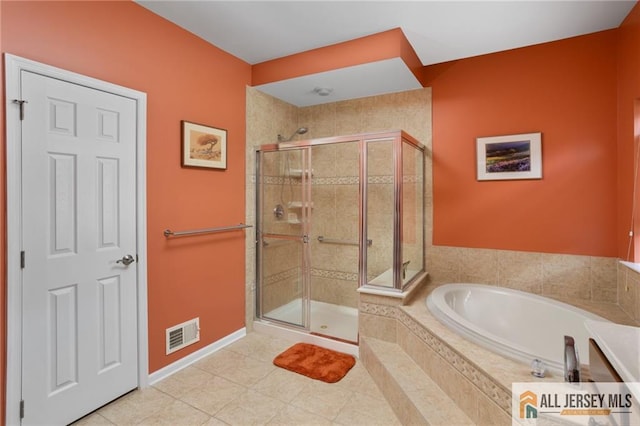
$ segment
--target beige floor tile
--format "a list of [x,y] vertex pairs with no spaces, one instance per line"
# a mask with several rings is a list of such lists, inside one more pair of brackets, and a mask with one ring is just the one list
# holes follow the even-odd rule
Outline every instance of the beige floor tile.
[[286,404],[278,400],[251,390],[249,390],[227,405],[215,415],[215,417],[231,425],[262,425],[266,424],[278,414],[286,405]]
[[223,349],[196,363],[195,367],[200,368],[211,373],[225,378],[239,384],[246,386],[250,386],[256,383],[267,375],[276,368],[271,361],[261,361],[229,350]]
[[292,343],[287,341],[262,334],[256,333],[250,333],[244,338],[232,344],[224,349],[238,353],[256,359],[271,362],[279,354],[292,345]]
[[298,407],[288,405],[266,424],[270,426],[298,426],[302,425],[309,426],[329,426],[333,424],[330,420],[317,415]]
[[241,353],[229,350],[225,348],[214,353],[200,360],[193,364],[194,367],[204,370],[212,374],[217,374],[229,368],[233,368],[240,362],[246,358],[246,355]]
[[336,383],[330,384],[315,380],[296,397],[291,401],[291,405],[302,408],[320,416],[333,420],[344,406],[353,393],[353,392],[341,387]]
[[333,422],[344,425],[370,425],[391,426],[396,425],[400,426],[401,424],[387,403],[381,405],[381,400],[373,397],[355,392],[336,417]]
[[310,386],[312,379],[290,371],[281,368],[277,368],[250,388],[263,394],[280,400],[286,403],[290,402],[303,391],[306,387]]
[[119,425],[125,425],[136,424],[148,417],[160,411],[166,406],[175,400],[174,398],[152,387],[141,390],[137,390],[132,392],[112,403],[100,409],[97,413],[113,423]]
[[189,366],[153,385],[155,388],[176,398],[180,398],[191,390],[199,388],[214,377],[212,374],[192,366]]
[[154,426],[158,425],[177,426],[199,426],[209,421],[210,417],[209,415],[179,400],[174,400],[169,404],[155,414],[144,419],[139,425],[144,426]]
[[97,413],[93,413],[89,415],[72,424],[74,426],[110,426],[114,424],[99,414]]
[[203,424],[202,426],[229,426],[229,424],[221,420],[214,417],[212,417],[209,421]]
[[273,366],[272,359],[291,346],[291,342],[256,333],[250,333],[246,337],[145,389],[132,392],[77,422],[78,426],[94,426],[169,425],[179,426],[202,425],[207,426],[234,425],[294,425],[298,426],[319,425],[395,425],[399,424],[389,405],[369,374],[359,361],[340,382],[329,384]]
[[245,387],[221,377],[214,376],[200,387],[192,390],[182,396],[181,400],[211,415],[215,415],[218,412],[226,405],[242,395],[247,391]]

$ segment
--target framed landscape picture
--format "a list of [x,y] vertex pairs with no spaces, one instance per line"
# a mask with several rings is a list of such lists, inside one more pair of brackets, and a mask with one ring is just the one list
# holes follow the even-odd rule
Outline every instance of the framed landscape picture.
[[194,123],[185,120],[181,121],[182,139],[182,167],[194,167],[220,169],[226,169],[226,159],[227,131],[213,127]]
[[477,180],[542,179],[541,133],[527,133],[511,135],[477,138]]

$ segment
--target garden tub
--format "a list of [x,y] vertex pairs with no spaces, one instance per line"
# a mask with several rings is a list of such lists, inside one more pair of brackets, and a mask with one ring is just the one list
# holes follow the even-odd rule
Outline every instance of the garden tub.
[[530,293],[494,286],[466,283],[444,284],[434,289],[428,296],[426,300],[427,307],[434,316],[452,330],[471,341],[506,357],[529,364],[535,359],[541,360],[547,368],[562,375],[564,366],[564,335],[572,336],[575,340],[581,364],[588,364],[589,360],[588,340],[590,335],[585,326],[585,320],[609,321],[599,316],[568,304]]

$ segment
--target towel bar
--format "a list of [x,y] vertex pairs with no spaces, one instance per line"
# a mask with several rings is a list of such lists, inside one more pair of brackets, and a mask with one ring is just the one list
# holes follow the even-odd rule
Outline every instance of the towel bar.
[[194,230],[180,231],[171,231],[170,229],[166,229],[163,233],[165,237],[172,237],[203,234],[212,233],[216,233],[225,232],[243,229],[251,227],[253,225],[239,224],[238,225],[222,227],[201,229]]

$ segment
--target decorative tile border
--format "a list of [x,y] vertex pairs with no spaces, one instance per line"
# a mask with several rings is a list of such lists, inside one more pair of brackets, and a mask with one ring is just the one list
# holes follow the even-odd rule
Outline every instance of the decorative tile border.
[[363,302],[360,305],[359,309],[361,312],[373,315],[383,316],[388,318],[397,319],[396,316],[397,309],[393,306],[375,304]]
[[312,178],[312,185],[359,185],[359,176],[337,176],[335,177],[324,177]]
[[418,175],[403,175],[403,183],[414,183],[423,182],[423,180],[422,176]]
[[[325,270],[312,268],[309,273],[313,276],[346,281],[351,281],[358,282],[358,274],[356,273],[343,272],[339,271]],[[269,285],[281,281],[296,277],[301,273],[300,268],[293,268],[272,275],[264,278],[264,284]]]
[[274,176],[264,175],[262,179],[261,183],[268,185],[281,185],[285,184],[290,185],[295,185],[300,186],[300,179],[293,178],[281,176]]
[[462,355],[437,336],[432,333],[413,318],[400,309],[393,306],[373,304],[371,303],[360,303],[360,310],[364,313],[386,317],[395,319],[405,326],[423,342],[443,358],[501,408],[508,414],[511,415],[511,391],[499,384],[491,377],[479,369]]
[[[331,177],[312,177],[312,185],[358,185],[360,181],[359,176],[335,176]],[[283,176],[267,176],[262,177],[262,183],[276,185],[287,184],[300,185],[300,179]],[[393,175],[378,175],[376,176],[369,176],[367,180],[369,184],[393,184]],[[421,176],[411,175],[406,175],[402,177],[404,183],[413,183],[422,182],[423,180]],[[255,183],[256,177],[252,175],[252,183]]]
[[[360,181],[359,176],[334,176],[332,177],[312,177],[312,184],[317,185],[357,185]],[[265,175],[262,179],[262,184],[281,184],[285,183],[290,184],[300,184],[300,179],[283,176],[273,176]],[[393,183],[393,175],[379,175],[377,176],[369,176],[367,182],[374,184],[389,184]],[[410,175],[403,175],[403,183],[410,183],[423,182],[422,176]],[[256,175],[250,175],[250,183],[256,183]]]
[[298,276],[300,273],[300,268],[291,268],[293,269],[286,270],[272,275],[264,278],[264,286],[289,279]]
[[[312,185],[358,185],[360,181],[358,176],[335,176],[331,177],[312,177]],[[269,185],[281,185],[285,184],[290,185],[300,185],[301,183],[300,179],[292,178],[284,176],[263,176],[261,183]],[[369,184],[393,184],[393,175],[380,175],[378,176],[369,176],[367,180]],[[402,180],[406,182],[416,182],[420,180],[414,176],[407,176]]]
[[370,184],[393,184],[393,176],[391,175],[382,175],[380,176],[369,176],[367,182]]
[[314,276],[324,278],[335,279],[347,281],[358,281],[358,274],[356,273],[342,272],[340,271],[326,270],[311,268],[310,272],[311,276]]

